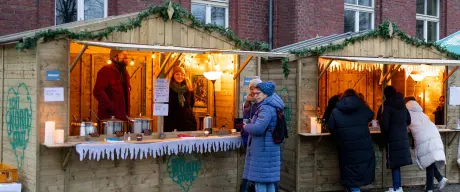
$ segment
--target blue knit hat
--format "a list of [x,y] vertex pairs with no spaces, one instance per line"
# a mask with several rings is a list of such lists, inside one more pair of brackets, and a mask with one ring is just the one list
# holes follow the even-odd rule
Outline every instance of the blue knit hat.
[[263,82],[258,84],[257,84],[256,88],[260,89],[262,92],[268,96],[274,95],[273,94],[275,91],[275,84],[272,82]]

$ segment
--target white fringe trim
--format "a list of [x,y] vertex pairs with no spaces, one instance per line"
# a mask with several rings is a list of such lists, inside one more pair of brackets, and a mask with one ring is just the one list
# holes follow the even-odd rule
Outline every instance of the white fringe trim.
[[87,156],[89,160],[111,159],[109,160],[122,159],[142,159],[151,156],[155,158],[164,155],[177,155],[180,153],[190,153],[195,152],[200,153],[226,151],[239,148],[240,148],[242,143],[240,136],[227,136],[223,137],[200,137],[193,139],[165,139],[160,142],[143,144],[139,143],[85,143],[76,145],[76,150],[82,162]]

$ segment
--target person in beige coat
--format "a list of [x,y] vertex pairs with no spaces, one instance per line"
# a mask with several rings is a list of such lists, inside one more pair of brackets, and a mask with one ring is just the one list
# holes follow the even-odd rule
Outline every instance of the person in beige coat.
[[426,169],[426,175],[427,179],[426,184],[426,189],[428,192],[432,192],[433,188],[433,177],[436,177],[439,183],[438,187],[440,191],[444,188],[448,180],[440,174],[439,169],[445,166],[446,160],[444,150],[444,146],[440,134],[437,128],[433,122],[429,119],[427,115],[423,113],[423,109],[416,101],[414,97],[408,97],[405,99],[406,105],[411,117],[411,124],[409,125],[409,129],[414,139],[415,147],[415,154],[417,166],[421,169]]

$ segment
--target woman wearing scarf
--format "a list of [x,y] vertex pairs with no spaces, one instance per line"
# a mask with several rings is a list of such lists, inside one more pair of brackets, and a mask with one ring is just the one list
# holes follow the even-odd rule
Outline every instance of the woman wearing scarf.
[[197,131],[197,125],[196,120],[193,114],[194,100],[194,95],[193,88],[190,82],[186,77],[185,70],[181,67],[177,66],[173,68],[173,75],[170,81],[169,100],[169,106],[168,115],[164,119],[164,132],[171,132],[175,129],[178,131]]

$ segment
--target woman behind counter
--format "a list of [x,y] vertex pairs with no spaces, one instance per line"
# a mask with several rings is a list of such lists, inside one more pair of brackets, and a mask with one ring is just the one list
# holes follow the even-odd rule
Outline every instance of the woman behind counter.
[[196,120],[193,114],[194,100],[194,95],[193,88],[189,80],[185,78],[186,76],[185,70],[181,67],[177,66],[173,68],[173,75],[170,80],[169,101],[169,105],[168,116],[165,116],[164,121],[164,132],[171,132],[175,129],[178,131],[197,131],[197,125]]

